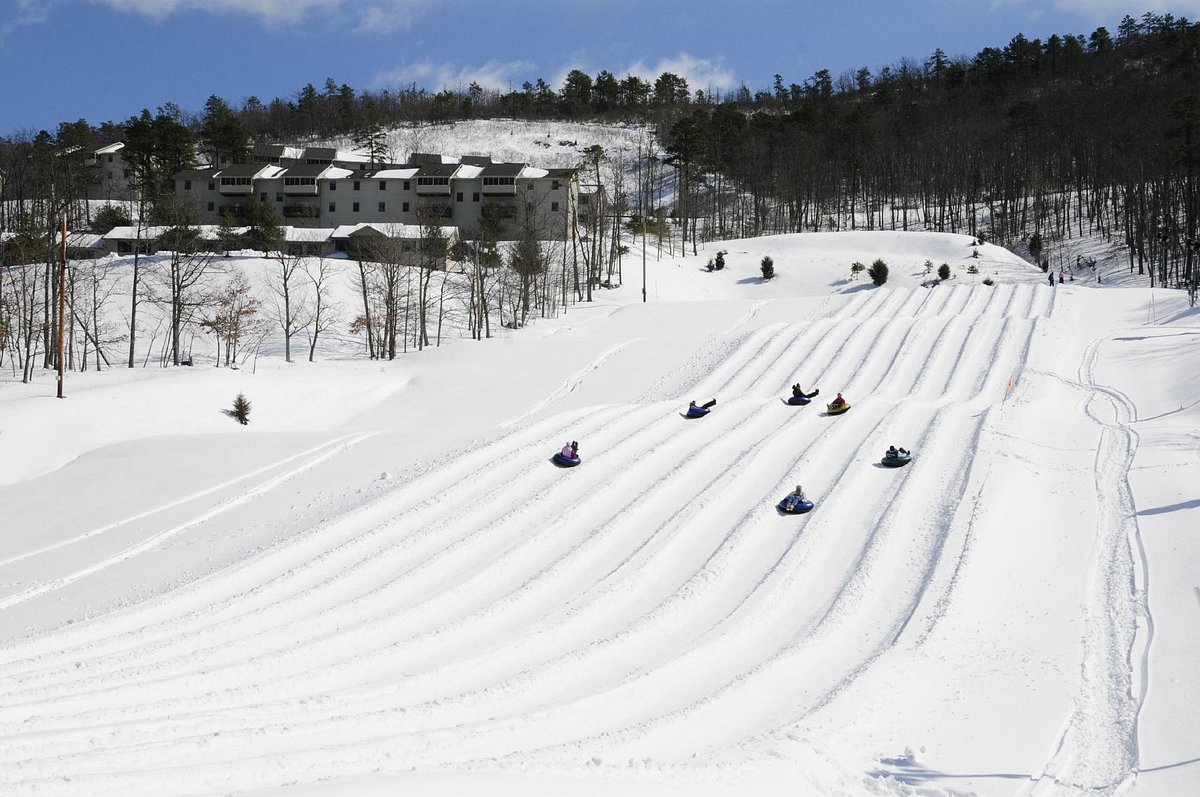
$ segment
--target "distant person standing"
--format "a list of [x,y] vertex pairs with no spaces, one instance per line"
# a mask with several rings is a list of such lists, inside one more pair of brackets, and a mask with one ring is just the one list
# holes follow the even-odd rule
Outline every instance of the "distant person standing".
[[1055,283],[1053,273],[1049,273],[1048,276],[1048,281],[1050,286],[1053,287]]
[[1058,280],[1059,284],[1063,284],[1065,280],[1065,277],[1064,272],[1060,271],[1058,276]]

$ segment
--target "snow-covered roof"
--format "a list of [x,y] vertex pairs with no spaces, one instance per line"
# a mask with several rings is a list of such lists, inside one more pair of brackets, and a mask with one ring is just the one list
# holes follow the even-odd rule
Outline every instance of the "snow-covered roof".
[[385,179],[411,179],[417,174],[418,168],[408,167],[402,168],[383,169],[372,173],[372,178]]
[[276,165],[255,163],[233,164],[216,172],[216,176],[225,177],[245,177],[270,179],[278,176],[284,172],[284,168]]
[[323,174],[323,177],[329,179],[340,179],[349,177],[357,173],[351,170],[335,166],[330,166],[327,171]]
[[525,166],[521,171],[519,176],[523,178],[540,178],[545,177],[550,173],[545,169],[529,166]]
[[287,226],[283,228],[285,241],[294,243],[299,242],[321,242],[325,241],[331,237],[335,231],[333,228],[316,228]]
[[98,155],[114,153],[124,148],[125,144],[122,142],[115,142],[94,150],[94,154]]
[[68,232],[67,239],[67,243],[68,247],[79,249],[98,249],[103,248],[104,235],[83,231],[79,232]]
[[147,226],[142,228],[139,236],[137,227],[132,226],[118,226],[101,236],[106,240],[153,240],[164,234],[170,228],[166,226]]
[[[353,225],[342,225],[333,230],[329,238],[348,238],[361,233],[368,229],[386,237],[397,239],[418,239],[422,237],[423,231],[423,226],[398,223],[374,222],[376,223],[361,223]],[[457,227],[450,226],[440,226],[441,233],[448,238],[457,237]]]
[[460,166],[457,177],[469,179],[478,177],[484,172],[485,167],[477,165],[465,165]]

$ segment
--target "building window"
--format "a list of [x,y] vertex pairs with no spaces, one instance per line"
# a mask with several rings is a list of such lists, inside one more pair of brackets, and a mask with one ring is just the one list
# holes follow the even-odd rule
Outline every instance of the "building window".
[[560,184],[559,180],[553,180],[551,184],[551,190],[560,190]]
[[336,203],[334,202],[330,202],[328,208],[329,208],[329,212],[332,213],[336,212]]
[[383,213],[386,211],[386,203],[384,202],[379,202],[378,205],[378,212]]
[[480,193],[478,192],[473,192],[473,202],[479,202],[480,200]]
[[276,195],[276,203],[283,202],[284,198],[284,196],[282,192],[277,192]]
[[408,202],[404,202],[403,204],[402,202],[402,212],[407,213],[408,213],[410,209],[410,205]]
[[352,212],[357,213],[359,212],[360,208],[360,203],[356,202],[352,203]]
[[184,190],[191,190],[191,181],[189,180],[185,180],[184,183]]
[[356,180],[354,181],[353,182],[353,190],[356,191],[360,190],[360,181]]
[[215,190],[215,182],[213,181],[209,181],[208,186],[208,190],[211,191]]
[[260,194],[260,201],[264,203],[268,203],[268,193],[264,192],[263,192],[261,193]]
[[410,181],[405,180],[407,181],[403,181],[403,190],[405,191],[409,191],[410,189]]
[[331,191],[335,191],[337,186],[336,180],[335,182],[331,180],[329,183],[329,190]]
[[463,200],[464,196],[463,192],[457,192],[456,197],[456,201],[461,203]]
[[213,212],[214,210],[214,203],[210,201],[210,202],[207,203],[207,211],[209,212]]
[[312,177],[284,177],[285,186],[315,186],[316,182],[316,178]]
[[379,180],[379,190],[382,191],[386,190],[386,181],[381,180],[380,182]]
[[559,203],[557,202],[552,202],[551,205],[551,211],[554,212],[558,212],[559,210]]
[[112,163],[114,159],[114,155],[110,154],[106,156],[109,163]]

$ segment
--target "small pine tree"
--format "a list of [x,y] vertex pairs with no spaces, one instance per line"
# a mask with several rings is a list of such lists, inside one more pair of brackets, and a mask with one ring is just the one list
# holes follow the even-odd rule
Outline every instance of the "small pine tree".
[[994,285],[994,280],[990,277],[986,277],[982,282],[985,286],[990,286]]
[[950,266],[946,263],[942,263],[938,268],[937,272],[939,279],[944,280],[949,279],[950,275]]
[[875,260],[867,271],[868,275],[875,286],[881,286],[886,283],[888,276],[888,267],[882,258]]
[[973,275],[978,275],[979,271],[978,267],[974,264],[970,264],[967,269],[967,273]]
[[248,425],[248,417],[251,407],[250,401],[240,392],[236,397],[233,403],[233,416],[243,425]]
[[927,278],[933,269],[933,264],[931,260],[927,259],[924,263],[924,274]]
[[764,279],[769,280],[775,276],[775,272],[773,260],[770,256],[764,256],[761,261],[760,265],[762,273]]
[[866,266],[861,263],[856,261],[852,264],[850,268],[852,275],[852,279],[856,279],[860,273],[866,269]]

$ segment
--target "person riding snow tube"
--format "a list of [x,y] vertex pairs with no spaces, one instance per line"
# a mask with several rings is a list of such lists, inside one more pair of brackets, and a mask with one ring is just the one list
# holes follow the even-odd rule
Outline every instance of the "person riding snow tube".
[[712,406],[716,404],[715,398],[702,405],[698,405],[693,401],[690,402],[684,417],[691,419],[702,417],[708,414]]
[[881,460],[881,464],[887,467],[900,467],[909,464],[912,458],[912,452],[902,448],[891,446],[887,451]]
[[777,504],[777,508],[782,512],[789,514],[800,514],[808,512],[814,508],[814,503],[807,499],[800,485],[797,485],[796,490],[787,496]]
[[573,441],[564,446],[562,450],[554,454],[552,458],[555,464],[561,467],[573,467],[581,464],[581,459],[578,454],[578,443]]
[[851,405],[843,400],[842,404],[831,403],[827,405],[827,415],[838,415],[844,413],[850,409]]
[[811,400],[807,395],[793,395],[787,399],[787,404],[795,406],[801,406],[809,404]]

